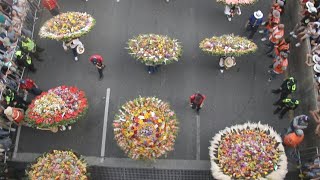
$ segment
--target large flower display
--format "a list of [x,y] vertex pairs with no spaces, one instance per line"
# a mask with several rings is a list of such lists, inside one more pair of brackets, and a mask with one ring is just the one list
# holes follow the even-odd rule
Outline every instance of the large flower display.
[[172,151],[178,131],[177,123],[178,124],[175,113],[170,108],[169,104],[155,97],[140,97],[124,104],[116,115],[113,123],[115,138],[121,149],[123,149],[128,156],[133,159],[142,159],[153,160],[165,154],[169,151]]
[[224,35],[219,37],[215,36],[211,37],[212,38],[207,38],[200,42],[200,47],[203,51],[208,53],[212,55],[221,56],[227,55],[228,56],[239,56],[255,52],[257,49],[257,45],[253,42],[244,37],[236,36],[235,37],[232,33],[231,35]]
[[147,65],[157,65],[168,64],[179,60],[177,59],[181,56],[182,52],[182,48],[180,44],[177,39],[172,39],[167,36],[160,35],[154,34],[142,34],[129,40],[128,43],[129,54],[130,54],[134,57],[139,60],[143,63]]
[[211,142],[211,146],[209,147],[209,151],[211,162],[211,169],[213,177],[219,180],[244,179],[284,179],[287,172],[287,160],[281,138],[269,125],[263,125],[259,123],[246,123],[242,125],[236,125],[225,129],[216,134]]
[[41,38],[47,38],[57,40],[64,40],[64,41],[80,37],[84,35],[90,31],[93,27],[95,24],[95,19],[90,15],[86,13],[76,12],[66,12],[53,17],[47,21],[45,23],[40,29],[39,34]]
[[87,114],[88,106],[87,99],[84,92],[75,87],[60,86],[55,88],[51,89],[47,92],[44,92],[40,95],[35,98],[29,106],[26,113],[25,121],[33,127],[45,128],[56,127],[62,125],[68,125],[74,123],[83,117]]
[[27,175],[30,180],[41,180],[39,179],[48,180],[58,179],[65,180],[88,180],[87,164],[78,154],[72,151],[56,150],[52,151],[44,154],[36,159],[36,161],[28,167],[26,171]]
[[228,5],[251,5],[257,2],[259,0],[217,0],[218,3],[222,3]]

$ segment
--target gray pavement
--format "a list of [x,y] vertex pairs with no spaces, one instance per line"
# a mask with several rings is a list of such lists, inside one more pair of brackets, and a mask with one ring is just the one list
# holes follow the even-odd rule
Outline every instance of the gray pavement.
[[[29,74],[44,90],[63,84],[77,86],[85,91],[88,97],[90,106],[89,115],[85,120],[79,122],[68,132],[50,133],[23,127],[21,133],[18,151],[22,153],[41,153],[54,148],[71,148],[86,156],[100,156],[101,140],[105,100],[103,99],[107,88],[111,88],[106,146],[106,158],[126,158],[126,156],[113,139],[112,120],[119,107],[127,101],[140,96],[156,96],[170,103],[177,114],[180,124],[180,130],[175,147],[175,151],[169,153],[167,159],[196,160],[196,136],[197,132],[196,115],[188,106],[188,97],[193,93],[198,90],[206,95],[207,99],[204,107],[200,114],[200,160],[209,160],[208,151],[209,142],[214,134],[228,126],[243,123],[247,121],[256,122],[260,121],[272,126],[279,132],[289,124],[288,119],[279,120],[272,112],[274,108],[271,104],[278,98],[270,93],[271,89],[279,85],[282,78],[268,84],[267,66],[273,61],[263,54],[264,45],[259,41],[259,34],[254,38],[260,48],[255,54],[244,56],[238,59],[236,67],[222,74],[218,69],[218,58],[203,53],[198,47],[201,40],[212,35],[220,35],[229,33],[244,34],[244,25],[248,15],[259,8],[267,15],[269,4],[264,1],[259,1],[256,5],[242,8],[242,15],[229,23],[223,13],[224,7],[212,0],[173,0],[166,4],[163,0],[122,0],[118,3],[114,0],[99,0],[86,2],[78,0],[60,1],[63,11],[85,11],[93,15],[98,23],[91,33],[81,39],[85,43],[86,52],[80,58],[79,62],[73,61],[71,52],[64,52],[60,42],[42,39],[37,42],[46,49],[44,56],[45,62],[37,63],[38,71],[35,75]],[[150,76],[143,65],[131,57],[125,49],[127,40],[141,33],[156,33],[168,35],[181,41],[183,46],[183,54],[179,62],[161,67],[160,72]],[[98,53],[104,56],[106,64],[105,77],[102,81],[98,81],[98,74],[93,66],[87,60],[92,53]],[[49,18],[48,12],[44,10],[38,24],[39,25]]]

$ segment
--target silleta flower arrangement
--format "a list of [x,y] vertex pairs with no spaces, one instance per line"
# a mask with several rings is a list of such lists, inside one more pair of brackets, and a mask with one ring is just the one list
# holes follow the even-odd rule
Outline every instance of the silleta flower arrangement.
[[75,87],[60,86],[55,88],[51,89],[47,92],[44,92],[40,95],[35,98],[29,106],[26,113],[25,121],[33,127],[45,128],[56,127],[63,125],[68,125],[74,123],[78,120],[84,117],[87,113],[88,108],[88,104],[87,99],[84,92]]
[[257,2],[259,0],[217,0],[218,3],[222,3],[226,5],[251,5]]
[[54,150],[44,154],[36,159],[36,161],[27,168],[26,172],[29,179],[34,180],[46,179],[47,180],[59,179],[64,180],[88,180],[87,164],[78,154],[72,151]]
[[44,25],[40,28],[39,35],[42,38],[47,38],[57,40],[62,40],[64,41],[80,37],[84,35],[90,31],[93,27],[95,24],[95,19],[90,15],[86,13],[76,12],[66,12],[53,17],[47,21],[46,21]]
[[153,160],[165,154],[169,151],[172,151],[178,131],[178,124],[175,113],[170,108],[169,104],[155,97],[140,97],[124,104],[120,109],[118,114],[116,115],[113,123],[115,138],[121,149],[123,149],[128,156],[133,159],[138,159]]
[[219,37],[215,36],[211,38],[207,38],[200,42],[200,46],[199,46],[203,51],[208,53],[212,55],[221,56],[227,55],[228,56],[239,56],[255,52],[257,49],[257,45],[253,42],[244,37],[236,36],[235,37],[232,33],[231,35],[224,35]]
[[259,123],[246,123],[242,125],[236,125],[225,129],[216,134],[211,142],[211,146],[209,147],[209,151],[211,162],[211,170],[214,178],[220,180],[243,179],[284,179],[287,172],[287,158],[284,152],[284,149],[281,138],[269,125],[263,125]]
[[157,65],[168,64],[179,60],[177,59],[181,56],[182,52],[182,48],[180,44],[177,39],[172,39],[167,36],[160,35],[154,34],[142,34],[129,40],[128,43],[129,54],[130,54],[135,58],[139,60],[143,63],[147,65]]

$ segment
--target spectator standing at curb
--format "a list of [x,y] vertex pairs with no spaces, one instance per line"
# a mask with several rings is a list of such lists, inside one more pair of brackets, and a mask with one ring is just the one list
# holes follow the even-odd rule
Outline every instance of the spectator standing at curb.
[[263,13],[259,10],[255,12],[251,15],[250,16],[246,24],[246,30],[250,32],[249,36],[247,37],[250,39],[252,39],[254,35],[257,31],[260,25],[262,24],[263,20]]
[[288,97],[288,95],[296,91],[297,87],[297,81],[295,78],[291,77],[287,78],[289,79],[284,80],[280,87],[277,89],[272,90],[272,93],[277,94],[281,93],[280,98],[275,104],[277,104],[284,99]]
[[201,92],[198,92],[190,96],[190,105],[192,109],[196,109],[196,110],[198,114],[203,105],[203,103],[206,98],[207,97],[201,94],[199,93]]
[[279,118],[282,119],[285,114],[290,110],[295,110],[298,106],[300,103],[299,101],[293,98],[288,98],[284,99],[280,102],[278,104],[274,104],[278,106],[276,110],[275,109],[274,114],[278,114],[276,113],[280,112]]
[[73,39],[69,41],[64,41],[63,43],[63,47],[65,51],[67,51],[69,46],[72,50],[72,51],[74,58],[75,61],[78,61],[78,54],[82,54],[84,52],[84,48],[82,42],[77,38],[75,39]]
[[287,130],[287,134],[288,134],[295,131],[299,129],[302,130],[306,129],[308,127],[308,123],[310,118],[308,116],[304,115],[300,115],[295,117],[293,118],[295,119],[291,120],[289,128]]
[[42,92],[34,81],[28,78],[25,80],[20,80],[20,87],[21,89],[26,91],[29,92],[30,92],[36,96],[41,94]]
[[23,121],[24,117],[24,110],[19,108],[15,108],[8,106],[10,107],[7,107],[4,111],[4,113],[9,120],[17,124],[17,125],[21,125]]
[[60,8],[56,0],[42,0],[42,5],[50,12],[52,16],[56,16],[56,15],[60,14]]
[[102,56],[98,54],[96,54],[92,55],[89,59],[89,61],[95,65],[98,71],[99,75],[99,80],[101,80],[102,79],[104,75],[103,74],[103,70],[105,67],[105,65],[103,63],[103,58]]

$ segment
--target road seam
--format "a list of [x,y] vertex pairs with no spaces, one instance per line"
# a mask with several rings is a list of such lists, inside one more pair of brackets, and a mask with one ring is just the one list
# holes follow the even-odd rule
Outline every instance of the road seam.
[[200,115],[196,115],[196,121],[197,125],[196,134],[196,146],[197,144],[196,148],[197,146],[196,156],[196,160],[200,160]]
[[17,154],[19,142],[21,131],[21,126],[19,126],[18,129],[15,141],[14,151],[13,154],[13,158],[15,158]]

